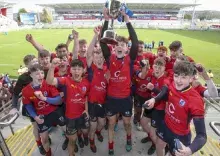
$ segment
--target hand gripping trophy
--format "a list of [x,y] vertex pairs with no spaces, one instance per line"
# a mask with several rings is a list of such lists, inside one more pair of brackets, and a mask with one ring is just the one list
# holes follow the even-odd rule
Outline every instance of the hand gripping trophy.
[[117,19],[120,14],[120,11],[122,4],[120,1],[121,0],[109,0],[107,3],[106,7],[109,9],[109,15],[111,18],[111,24],[109,28],[104,33],[103,37],[100,41],[100,42],[108,44],[116,45],[117,44],[117,40],[116,39],[117,35],[115,31],[113,29],[114,24],[114,20]]

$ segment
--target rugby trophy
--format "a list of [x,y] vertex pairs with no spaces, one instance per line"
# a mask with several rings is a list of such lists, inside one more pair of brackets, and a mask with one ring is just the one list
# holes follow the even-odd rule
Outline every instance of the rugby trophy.
[[109,0],[106,4],[106,6],[109,10],[109,15],[111,19],[111,23],[109,28],[104,33],[103,37],[101,38],[100,42],[108,44],[117,45],[118,43],[116,39],[117,35],[116,33],[113,29],[114,24],[114,20],[117,19],[120,14],[121,4],[123,4],[119,1],[121,0]]

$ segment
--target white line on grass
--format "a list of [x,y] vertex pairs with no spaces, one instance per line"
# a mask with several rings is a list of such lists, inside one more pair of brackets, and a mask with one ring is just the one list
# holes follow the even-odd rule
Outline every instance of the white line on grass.
[[[14,46],[18,44],[18,45],[22,43],[26,43],[27,41],[22,42],[20,41],[21,42],[10,43],[0,44],[0,49],[8,46]],[[60,30],[60,31],[53,33],[56,34],[61,34],[63,30]],[[35,37],[35,39],[38,39],[43,38],[45,37]]]
[[14,64],[0,64],[0,66],[17,66]]

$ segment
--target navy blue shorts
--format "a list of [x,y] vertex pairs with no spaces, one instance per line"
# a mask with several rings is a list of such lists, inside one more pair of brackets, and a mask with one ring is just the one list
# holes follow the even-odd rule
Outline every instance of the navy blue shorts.
[[174,154],[175,146],[174,139],[179,139],[185,146],[189,146],[191,142],[191,133],[190,133],[186,135],[179,135],[174,133],[169,129],[164,121],[163,120],[157,129],[156,128],[156,133],[158,137],[168,144],[170,152],[173,154]]
[[79,116],[81,117],[71,119],[67,118],[66,119],[66,134],[69,135],[74,135],[78,130],[83,129],[87,129],[85,123],[86,122],[84,117],[83,116]]
[[137,107],[142,108],[142,106],[146,101],[150,99],[151,98],[145,98],[141,96],[136,94],[134,97],[134,105]]
[[98,117],[103,118],[105,118],[105,106],[104,104],[100,104],[90,103],[89,101],[88,106],[88,110],[91,121],[92,121],[96,122]]
[[155,128],[158,128],[163,120],[164,120],[165,112],[166,111],[162,110],[153,109],[152,114],[151,122],[151,126]]
[[132,101],[130,95],[129,97],[120,99],[111,97],[107,97],[107,101],[105,105],[106,109],[106,116],[110,116],[109,117],[116,115],[117,113],[121,113],[123,115],[121,116],[127,117],[131,117],[132,115],[132,105],[133,107]]
[[60,126],[64,126],[66,124],[65,122],[64,113],[63,111],[59,106],[56,110],[47,115],[42,115],[43,119],[44,119],[44,123],[42,124],[38,124],[39,133],[42,133],[46,131],[52,127],[54,123],[55,124],[56,124]]

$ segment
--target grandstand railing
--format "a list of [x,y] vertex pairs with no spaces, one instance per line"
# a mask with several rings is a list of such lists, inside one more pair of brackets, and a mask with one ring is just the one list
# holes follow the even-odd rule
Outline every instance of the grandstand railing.
[[[11,128],[11,126],[19,116],[19,115],[17,112],[16,114],[12,116],[13,115],[8,114],[0,119],[0,127],[2,128],[10,126]],[[0,147],[3,155],[6,156],[11,156],[11,153],[8,147],[2,134],[0,130]],[[6,122],[4,121],[7,120]]]
[[[206,103],[208,104],[220,113],[220,97],[216,98],[205,98]],[[220,137],[220,128],[219,130],[220,126],[220,121],[211,121],[209,124],[213,131]],[[220,145],[220,142],[219,143]]]

